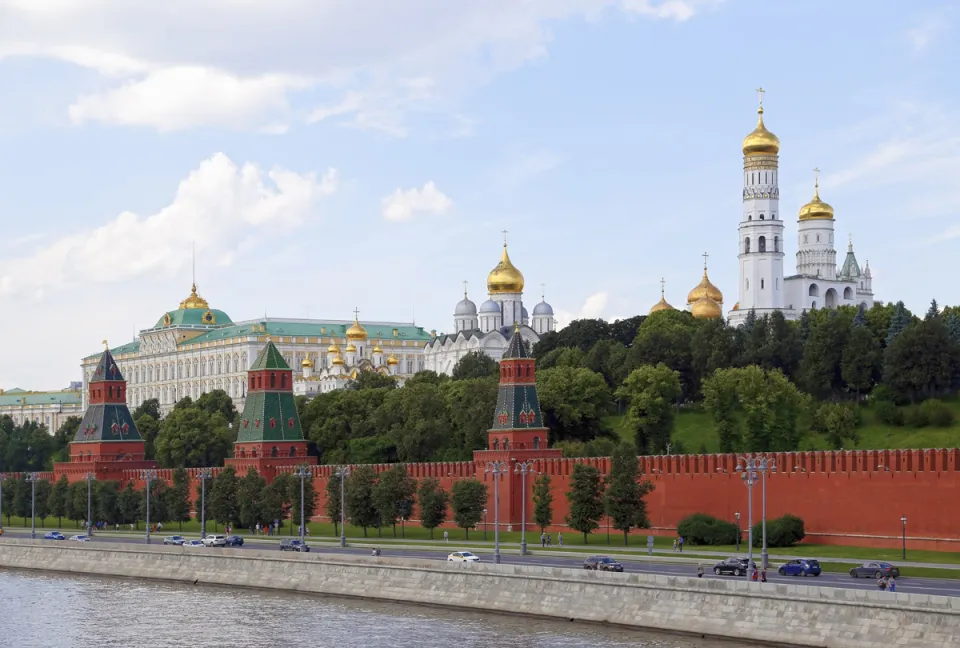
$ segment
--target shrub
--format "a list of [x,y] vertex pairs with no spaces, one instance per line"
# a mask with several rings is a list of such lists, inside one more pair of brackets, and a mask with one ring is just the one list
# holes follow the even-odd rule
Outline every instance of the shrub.
[[906,407],[904,413],[904,419],[907,426],[918,428],[922,428],[928,426],[930,423],[929,417],[927,411],[917,405]]
[[937,399],[930,399],[923,402],[919,405],[919,411],[922,412],[929,425],[940,428],[950,427],[954,421],[954,415],[950,408],[944,403]]
[[684,538],[685,544],[694,545],[727,545],[736,544],[738,529],[736,524],[701,513],[696,513],[685,518],[678,524],[677,535]]
[[873,389],[870,395],[870,401],[875,403],[882,401],[894,404],[903,404],[899,396],[892,388],[885,384],[880,384]]
[[[788,514],[781,517],[767,521],[767,547],[790,547],[803,540],[805,536],[805,529],[803,520],[796,516]],[[754,525],[753,530],[753,542],[755,547],[762,547],[762,522]]]
[[896,426],[903,426],[905,421],[903,411],[890,401],[882,400],[873,403],[873,407],[877,420],[884,424]]

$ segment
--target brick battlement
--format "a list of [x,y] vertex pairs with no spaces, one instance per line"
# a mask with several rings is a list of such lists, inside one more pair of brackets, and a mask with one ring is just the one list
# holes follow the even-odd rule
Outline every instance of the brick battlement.
[[[472,462],[438,462],[434,463],[408,463],[399,465],[404,465],[410,477],[417,480],[430,477],[434,477],[438,479],[459,479],[474,478],[476,474],[476,465]],[[339,465],[322,465],[318,466],[309,466],[314,478],[327,479],[333,476]],[[389,470],[399,464],[381,464],[368,464],[378,474]],[[286,466],[278,468],[278,472],[287,473],[292,473],[298,470],[298,466]],[[346,467],[352,471],[360,464],[347,464]]]

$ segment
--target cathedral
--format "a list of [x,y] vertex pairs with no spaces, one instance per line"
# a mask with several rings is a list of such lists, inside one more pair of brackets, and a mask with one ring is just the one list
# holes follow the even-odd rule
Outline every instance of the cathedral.
[[[763,121],[762,88],[760,101],[757,126],[742,140],[743,174],[742,213],[738,229],[738,261],[739,267],[738,300],[727,314],[730,324],[741,325],[752,310],[759,317],[779,310],[789,320],[795,320],[806,310],[844,306],[873,307],[874,301],[869,261],[862,269],[856,258],[851,237],[842,266],[838,266],[835,245],[835,209],[820,198],[818,181],[815,177],[813,198],[799,209],[795,274],[784,276],[784,223],[779,208],[778,166],[780,143],[776,135],[767,129]],[[688,296],[687,307],[696,318],[720,318],[723,313],[723,294],[709,280],[705,263],[702,281]],[[651,308],[650,313],[673,308],[666,300],[661,287],[661,300]]]
[[555,330],[556,326],[553,309],[542,296],[541,302],[535,305],[531,317],[521,301],[525,283],[523,274],[512,264],[505,240],[500,260],[487,277],[488,299],[478,308],[469,298],[465,289],[463,298],[455,307],[453,317],[453,333],[438,335],[425,345],[423,352],[424,368],[439,373],[451,375],[458,360],[469,353],[479,351],[496,360],[500,361],[516,328],[526,344],[532,347],[540,338],[542,334]]

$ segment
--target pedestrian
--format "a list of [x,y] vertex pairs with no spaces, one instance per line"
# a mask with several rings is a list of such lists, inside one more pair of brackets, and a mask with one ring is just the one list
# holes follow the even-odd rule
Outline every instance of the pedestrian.
[[702,578],[704,573],[704,570],[702,564],[698,564],[697,569],[697,576],[698,578]]
[[443,535],[444,539],[444,541],[448,543],[449,542],[449,538],[448,531],[445,530]]
[[542,547],[546,547],[546,537],[547,539],[545,532],[542,532],[541,537],[541,543]]
[[763,568],[761,572],[761,582],[766,583],[767,579],[766,568]]
[[562,547],[563,546],[562,539],[562,535],[559,531],[557,535],[558,541],[558,546]]
[[682,554],[684,542],[684,538],[680,536],[679,541],[679,552],[681,552]]
[[675,551],[675,553],[678,549],[678,539],[675,539],[673,543],[673,551]]
[[552,545],[552,538],[549,534],[547,537],[547,547],[551,547]]
[[891,577],[889,581],[888,588],[891,593],[892,593],[896,592],[896,581],[894,577]]

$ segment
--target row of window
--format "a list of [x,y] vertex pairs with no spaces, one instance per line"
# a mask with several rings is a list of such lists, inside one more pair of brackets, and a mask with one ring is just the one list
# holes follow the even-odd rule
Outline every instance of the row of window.
[[[758,247],[758,252],[762,253],[767,252],[767,242],[765,236],[760,236],[757,241]],[[751,251],[751,239],[747,236],[744,240],[744,253],[749,254]],[[773,252],[779,252],[779,237],[775,235],[773,242]]]
[[[765,215],[763,214],[759,214],[759,218],[760,222],[765,220]],[[770,220],[776,220],[776,216],[775,214],[771,214],[771,216]],[[751,213],[749,216],[748,214],[748,221],[752,221],[753,218]]]
[[[510,450],[510,443],[508,438],[503,438],[502,442],[498,439],[493,439],[492,449],[497,450],[501,449],[506,450]],[[532,449],[539,449],[541,441],[539,437],[533,437]],[[523,449],[524,444],[519,444],[518,449]]]
[[748,179],[745,174],[744,182],[753,185],[760,184],[764,184],[768,185],[773,184],[777,184],[777,171],[765,171],[761,172],[751,172]]

